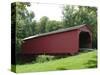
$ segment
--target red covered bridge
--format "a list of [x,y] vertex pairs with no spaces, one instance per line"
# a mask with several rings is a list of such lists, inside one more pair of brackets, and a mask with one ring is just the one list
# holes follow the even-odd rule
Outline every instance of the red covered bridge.
[[55,54],[53,55],[58,54],[72,54],[79,53],[77,52],[81,49],[79,48],[91,48],[92,46],[92,33],[89,26],[84,24],[85,25],[81,25],[68,28],[64,29],[62,29],[46,33],[40,34],[33,36],[28,37],[23,39],[22,49],[22,53],[27,54],[37,54],[35,55],[40,54]]

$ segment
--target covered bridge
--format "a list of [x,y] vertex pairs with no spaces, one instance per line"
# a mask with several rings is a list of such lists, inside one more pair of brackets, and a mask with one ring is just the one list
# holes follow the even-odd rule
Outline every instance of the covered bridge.
[[80,25],[72,27],[67,28],[54,31],[46,33],[40,34],[33,36],[28,37],[23,39],[22,49],[22,53],[27,54],[37,54],[35,55],[44,54],[55,54],[53,55],[57,54],[55,55],[60,54],[74,54],[79,52],[80,48],[91,48],[92,46],[92,33],[89,26],[85,24],[84,25]]

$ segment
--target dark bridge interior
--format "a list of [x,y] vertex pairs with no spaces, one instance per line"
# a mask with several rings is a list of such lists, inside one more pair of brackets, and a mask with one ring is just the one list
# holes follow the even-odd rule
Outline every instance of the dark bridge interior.
[[89,33],[87,32],[80,32],[79,39],[79,47],[82,48],[91,48],[91,38]]

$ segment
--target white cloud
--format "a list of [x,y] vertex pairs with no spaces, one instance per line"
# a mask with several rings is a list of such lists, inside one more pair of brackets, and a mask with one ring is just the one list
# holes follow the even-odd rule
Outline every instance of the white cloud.
[[[39,20],[42,16],[46,16],[50,18],[48,19],[55,20],[61,20],[63,15],[62,14],[62,8],[60,8],[64,5],[56,5],[59,4],[63,4],[76,5],[89,6],[97,6],[98,2],[94,1],[96,0],[87,1],[86,3],[86,0],[83,0],[81,3],[81,0],[76,1],[78,0],[73,1],[75,0],[37,0],[32,2],[31,3],[31,7],[27,8],[30,10],[34,11],[35,15],[35,18],[33,19]],[[44,4],[47,3],[49,4]],[[38,2],[40,3],[37,3]]]
[[39,20],[42,16],[46,16],[50,18],[48,19],[55,20],[61,20],[62,16],[62,5],[48,4],[43,4],[31,3],[31,5],[28,9],[28,10],[32,10],[35,14],[35,18],[33,19]]

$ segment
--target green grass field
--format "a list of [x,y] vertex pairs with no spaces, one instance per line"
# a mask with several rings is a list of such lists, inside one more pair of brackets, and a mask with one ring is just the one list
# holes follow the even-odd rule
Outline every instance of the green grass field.
[[79,69],[92,68],[96,68],[97,64],[97,52],[95,49],[94,51],[86,52],[81,53],[73,56],[71,56],[64,58],[53,60],[46,62],[42,63],[28,64],[20,65],[16,65],[16,71],[17,73],[28,72],[35,72],[48,71],[63,70]]

